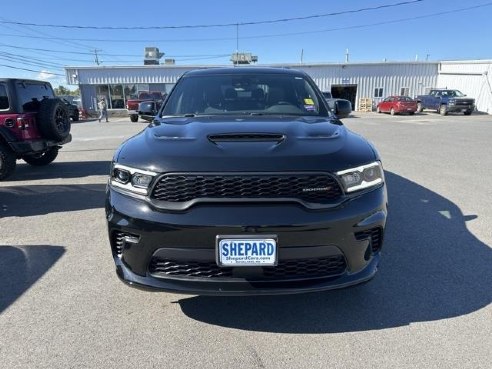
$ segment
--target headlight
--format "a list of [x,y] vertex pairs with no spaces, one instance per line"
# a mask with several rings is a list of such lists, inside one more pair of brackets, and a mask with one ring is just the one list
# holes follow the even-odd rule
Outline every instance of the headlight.
[[456,101],[453,99],[449,99],[448,102],[449,105],[455,105]]
[[336,173],[342,181],[344,188],[347,193],[376,186],[384,182],[384,176],[382,166],[380,162],[374,162],[369,164],[360,166],[355,168],[340,171]]
[[148,190],[153,180],[157,173],[149,171],[137,169],[118,164],[113,164],[111,171],[110,180],[111,185],[132,192],[140,194],[147,195],[148,194]]

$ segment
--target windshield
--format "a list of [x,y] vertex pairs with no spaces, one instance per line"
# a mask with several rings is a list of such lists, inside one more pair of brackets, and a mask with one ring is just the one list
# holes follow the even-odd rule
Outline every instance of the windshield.
[[452,90],[448,91],[448,96],[451,97],[462,97],[466,95],[461,92],[462,91],[456,90]]
[[161,116],[185,115],[189,114],[196,115],[226,115],[230,114],[251,115],[287,115],[310,116],[329,115],[318,99],[313,86],[304,77],[288,74],[283,75],[275,74],[235,74],[226,75],[204,75],[184,77],[178,83],[171,94],[162,112]]
[[54,93],[49,84],[45,83],[19,82],[16,84],[18,99],[22,108],[23,112],[35,112],[39,111],[40,102],[44,99],[50,98],[54,98]]
[[401,96],[397,97],[397,100],[404,102],[410,102],[414,101],[413,99],[407,96]]
[[161,92],[152,92],[151,95],[152,98],[157,99],[162,99],[162,96]]

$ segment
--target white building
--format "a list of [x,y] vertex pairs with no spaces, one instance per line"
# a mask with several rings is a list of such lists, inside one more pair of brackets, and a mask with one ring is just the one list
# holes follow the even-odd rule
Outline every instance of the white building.
[[[331,91],[334,96],[351,100],[355,110],[359,109],[360,99],[372,99],[373,106],[387,96],[394,95],[407,95],[413,97],[427,92],[430,88],[445,87],[460,90],[467,95],[476,99],[477,110],[492,114],[492,64],[492,60],[474,61],[415,62],[344,63],[330,64],[278,64],[270,66],[291,68],[303,70],[311,76],[322,91]],[[159,91],[168,93],[179,77],[187,71],[194,69],[216,67],[212,65],[200,66],[154,65],[144,65],[140,66],[125,66],[103,67],[99,66],[83,67],[66,67],[67,84],[79,85],[84,109],[95,110],[97,98],[106,97],[111,109],[124,109],[128,99],[137,95],[139,91]]]

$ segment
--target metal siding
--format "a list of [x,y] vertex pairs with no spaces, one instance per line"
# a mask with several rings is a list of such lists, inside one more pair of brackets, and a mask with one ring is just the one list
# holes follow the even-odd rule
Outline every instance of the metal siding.
[[[135,67],[117,68],[112,68],[106,67],[104,68],[69,68],[67,74],[70,78],[69,83],[76,80],[78,84],[86,85],[109,84],[160,83],[175,83],[180,76],[187,71],[194,69],[193,67],[183,68],[164,68],[160,67],[150,68],[139,68]],[[77,76],[77,78],[72,78],[72,76]]]
[[[424,93],[425,86],[435,86],[437,82],[437,77],[438,63],[392,63],[390,64],[382,63],[380,64],[368,64],[354,65],[349,64],[314,66],[298,66],[297,69],[303,70],[313,78],[321,90],[329,91],[332,85],[354,84],[357,85],[356,105],[353,109],[358,110],[359,98],[372,98],[374,106],[385,97],[392,95],[399,95],[402,87],[409,87],[409,95],[413,97]],[[374,88],[383,87],[383,98],[374,98]]]
[[[310,75],[322,90],[330,90],[332,85],[357,84],[356,109],[360,98],[371,98],[376,105],[382,98],[373,98],[374,88],[383,87],[383,98],[390,95],[399,95],[401,87],[409,87],[409,96],[424,94],[426,87],[446,87],[459,89],[476,100],[478,110],[492,113],[492,61],[452,61],[448,62],[371,63],[360,64],[280,65],[275,65],[303,70]],[[134,67],[70,67],[66,69],[67,82],[74,84],[88,85],[107,84],[131,84],[135,83],[150,84],[175,83],[180,76],[187,71],[195,69],[214,66],[158,66],[148,67],[136,66]]]

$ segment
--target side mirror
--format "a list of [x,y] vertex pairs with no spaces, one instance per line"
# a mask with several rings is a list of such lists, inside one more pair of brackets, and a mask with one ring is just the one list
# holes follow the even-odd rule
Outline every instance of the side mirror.
[[143,102],[139,104],[138,113],[140,117],[141,118],[149,122],[151,122],[154,118],[154,117],[157,113],[157,108],[155,102],[151,101],[146,101],[148,102]]
[[154,102],[143,102],[139,104],[138,113],[144,115],[150,115],[154,116],[156,114],[155,110],[155,106]]
[[335,113],[339,119],[344,118],[345,118],[349,116],[352,111],[352,107],[350,102],[345,100],[337,100],[335,103]]

